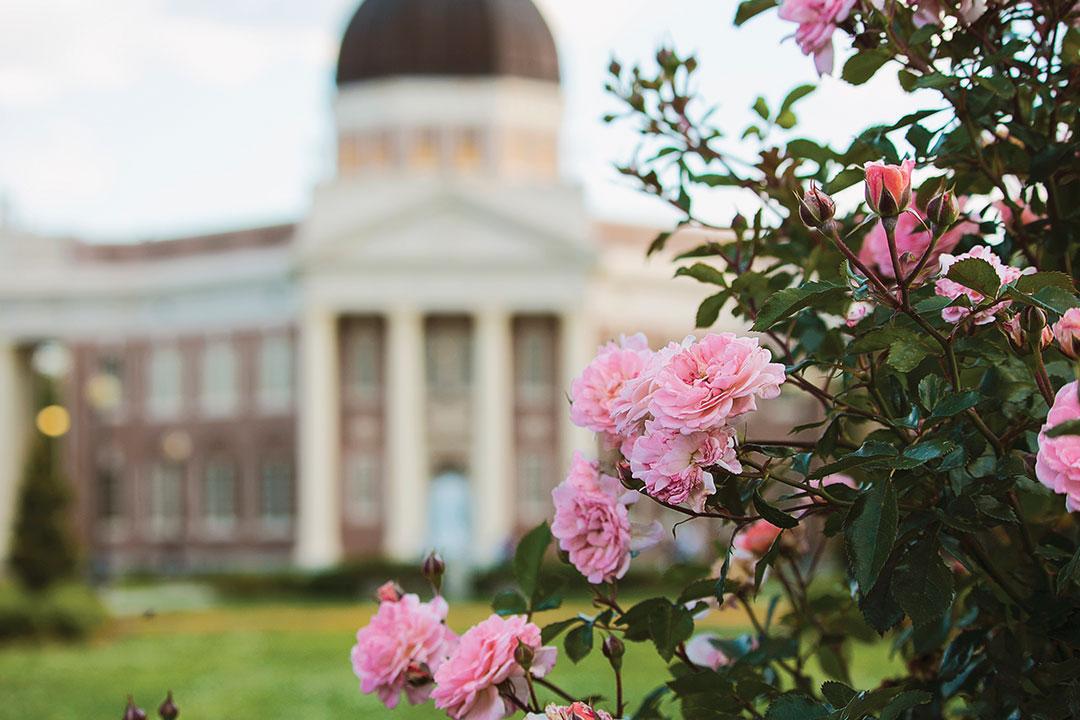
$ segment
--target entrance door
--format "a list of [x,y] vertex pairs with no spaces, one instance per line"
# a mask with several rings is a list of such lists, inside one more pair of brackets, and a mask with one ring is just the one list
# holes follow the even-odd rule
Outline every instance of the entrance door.
[[441,554],[447,566],[444,582],[444,593],[451,597],[460,597],[466,593],[472,566],[471,540],[472,532],[472,521],[471,494],[468,480],[460,471],[448,470],[440,473],[432,481],[428,504],[428,532],[427,545]]

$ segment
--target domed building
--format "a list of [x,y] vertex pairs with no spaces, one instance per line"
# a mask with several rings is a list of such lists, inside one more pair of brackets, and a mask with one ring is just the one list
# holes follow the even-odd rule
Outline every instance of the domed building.
[[701,288],[672,280],[667,261],[644,262],[650,230],[589,221],[580,189],[559,174],[560,68],[552,33],[531,0],[364,0],[345,30],[336,70],[336,172],[313,190],[310,212],[295,224],[113,246],[0,230],[0,556],[8,537],[25,442],[33,427],[31,356],[44,340],[66,347],[72,361],[61,382],[72,423],[62,443],[74,491],[76,527],[93,567],[100,572],[330,565],[347,558],[379,555],[408,560],[434,546],[472,566],[502,559],[515,536],[550,515],[550,489],[560,480],[574,448],[594,449],[594,439],[567,421],[568,386],[601,342],[622,332],[642,330],[655,344],[690,331]]

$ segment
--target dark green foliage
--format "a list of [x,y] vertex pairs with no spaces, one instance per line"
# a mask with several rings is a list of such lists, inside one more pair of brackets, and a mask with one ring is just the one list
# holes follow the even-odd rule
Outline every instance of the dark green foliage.
[[[77,551],[70,525],[71,495],[69,484],[62,471],[59,442],[35,431],[32,437],[19,494],[14,531],[9,561],[14,574],[26,588],[36,591],[43,590],[60,581],[73,577],[78,567]],[[53,396],[52,388],[45,388],[41,408],[51,403]]]

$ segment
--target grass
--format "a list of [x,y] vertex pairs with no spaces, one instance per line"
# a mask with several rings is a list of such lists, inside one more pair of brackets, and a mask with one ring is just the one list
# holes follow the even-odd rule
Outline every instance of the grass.
[[[34,718],[38,720],[105,720],[121,718],[125,695],[130,691],[147,711],[155,708],[171,687],[184,717],[247,720],[296,720],[300,718],[397,718],[407,720],[445,717],[429,706],[401,707],[390,714],[374,699],[361,695],[347,659],[356,628],[366,623],[372,605],[258,605],[115,619],[91,642],[81,645],[19,645],[0,648],[0,718]],[[612,679],[604,658],[597,651],[577,666],[562,657],[551,678],[575,694],[612,693]],[[650,645],[630,645],[627,652],[625,681],[629,698],[635,702],[669,677]],[[895,669],[884,646],[859,646],[852,665],[857,685],[867,686]],[[449,624],[460,632],[489,613],[486,605],[470,603],[453,606]],[[701,625],[732,636],[744,631],[738,611],[713,613]],[[550,615],[552,621],[588,608],[571,606]]]

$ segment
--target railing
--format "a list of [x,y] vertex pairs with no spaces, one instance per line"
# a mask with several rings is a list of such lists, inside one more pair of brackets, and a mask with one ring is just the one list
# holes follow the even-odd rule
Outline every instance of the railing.
[[[180,714],[179,709],[173,699],[173,695],[172,690],[168,691],[166,699],[162,702],[158,709],[158,714],[162,720],[175,720]],[[146,720],[148,716],[146,712],[135,704],[133,696],[129,695],[124,714],[121,720]]]

